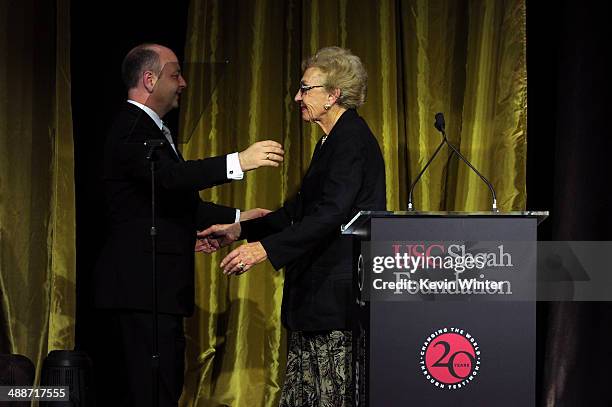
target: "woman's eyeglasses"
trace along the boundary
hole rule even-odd
[[[302,83],[301,82],[299,89],[301,95],[307,94],[306,93],[310,90],[316,88],[324,87],[324,85],[306,85]]]

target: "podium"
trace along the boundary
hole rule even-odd
[[[342,228],[342,233],[354,237],[354,265],[355,321],[353,340],[354,406],[471,406],[522,407],[535,406],[536,294],[537,225],[547,216],[548,212],[473,213],[451,212],[361,212]]]

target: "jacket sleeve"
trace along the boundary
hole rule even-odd
[[[172,152],[170,146],[166,145],[156,151],[155,173],[157,185],[169,190],[201,190],[227,182],[226,156],[221,156],[197,160],[177,161],[171,156]],[[144,130],[138,129],[120,139],[115,144],[112,153],[117,159],[124,175],[137,180],[150,182],[150,162],[145,158],[146,152],[143,142],[152,138],[150,133]]]
[[[302,256],[313,250],[323,237],[339,229],[344,220],[350,215],[354,202],[362,183],[365,155],[358,143],[347,143],[342,145],[342,150],[330,164],[330,170],[323,182],[322,193],[309,215],[305,216],[298,222],[294,222],[280,232],[265,237],[261,241],[274,268],[279,269]]]
[[[199,199],[197,211],[196,220],[198,230],[203,230],[214,224],[226,224],[235,222],[236,214],[236,208],[228,207]]]
[[[293,220],[296,216],[297,211],[300,204],[300,196],[299,193],[292,198],[286,201],[282,207],[262,217],[241,222],[241,234],[240,239],[246,239],[250,242],[259,241],[265,237],[283,230],[292,224]]]

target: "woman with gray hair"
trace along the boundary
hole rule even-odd
[[[303,75],[294,100],[300,105],[302,118],[320,126],[324,133],[316,145],[310,165],[298,193],[277,210],[261,218],[228,225],[215,225],[200,233],[200,237],[216,237],[222,246],[244,237],[250,242],[235,249],[224,258],[221,265],[226,275],[240,275],[262,261],[269,260],[275,269],[286,267],[281,318],[289,333],[289,350],[285,382],[281,397],[280,407],[352,406],[352,303],[352,240],[340,234],[340,226],[348,221],[359,211],[385,210],[386,200],[384,162],[378,143],[365,121],[358,114],[356,109],[364,103],[366,95],[367,75],[360,59],[349,51],[338,47],[322,48],[303,63]]]

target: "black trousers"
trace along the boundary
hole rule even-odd
[[[97,406],[118,406],[151,407],[153,403],[152,351],[153,347],[153,322],[151,313],[127,310],[114,310],[100,312],[103,339],[100,343],[108,344],[103,351],[96,351],[94,362],[96,381]],[[183,317],[179,315],[158,314],[159,385],[159,407],[177,406],[182,390],[184,378],[185,341],[183,323]]]

